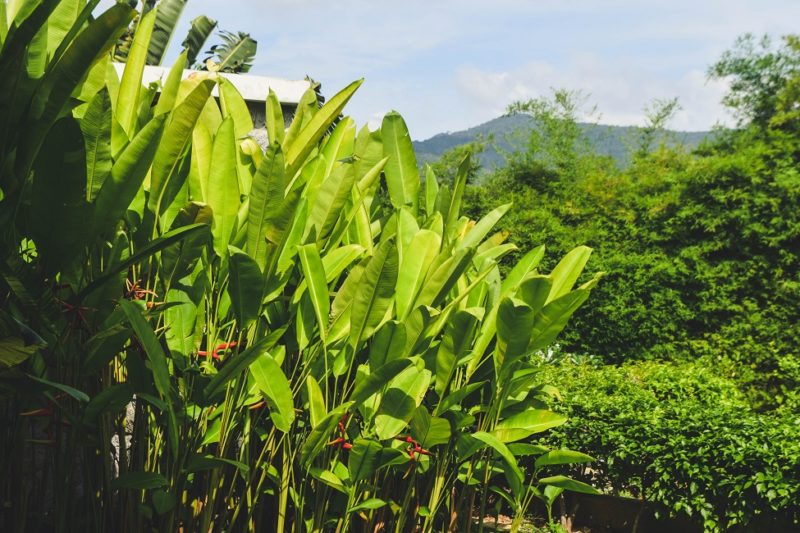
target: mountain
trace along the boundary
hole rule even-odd
[[[528,132],[535,126],[535,120],[527,115],[519,114],[496,118],[480,125],[462,131],[438,134],[426,140],[413,142],[417,157],[420,164],[437,160],[446,150],[471,142],[480,136],[486,138],[492,136],[494,140],[479,157],[483,168],[490,170],[504,165],[505,161],[503,153],[522,149]],[[579,124],[590,144],[599,154],[612,156],[621,166],[626,165],[630,157],[631,147],[635,143],[642,128],[631,126],[616,126],[587,123]],[[688,149],[694,148],[712,132],[696,132],[666,131],[662,137],[670,144],[682,144]]]

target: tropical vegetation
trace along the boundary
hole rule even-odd
[[[562,491],[596,492],[591,486],[563,475],[563,466],[593,460],[587,454],[545,445],[536,435],[567,421],[548,406],[556,393],[530,355],[549,347],[598,282],[600,275],[581,277],[592,250],[577,246],[546,270],[539,269],[545,248],[532,248],[510,263],[506,257],[518,248],[493,228],[511,206],[502,204],[475,221],[462,214],[469,160],[462,161],[451,187],[439,187],[432,171],[421,180],[406,124],[398,113],[387,113],[379,130],[359,129],[341,112],[362,81],[353,82],[320,106],[312,86],[287,127],[275,93],[265,101],[269,144],[265,151],[247,135],[254,128],[246,104],[232,83],[212,71],[181,80],[191,55],[185,50],[159,87],[141,85],[167,1],[141,15],[122,2],[95,16],[96,2],[21,1],[0,5],[0,174],[0,349],[1,529],[5,531],[374,531],[466,531],[483,528],[483,518],[502,509],[513,516],[517,531],[533,499],[549,508]],[[114,49],[136,19],[121,79],[112,64]]]
[[[598,457],[599,461],[575,475],[611,493],[641,496],[664,504],[669,513],[687,515],[712,531],[738,527],[753,531],[797,529],[800,517],[796,504],[800,475],[800,452],[796,446],[800,424],[799,322],[800,318],[800,132],[798,118],[800,71],[800,41],[793,35],[776,44],[745,35],[709,69],[712,76],[727,78],[730,89],[724,100],[739,120],[736,129],[720,128],[692,151],[684,148],[664,130],[679,103],[669,100],[653,103],[648,111],[649,124],[630,139],[629,165],[599,154],[577,121],[584,114],[579,94],[559,89],[553,97],[518,103],[508,111],[532,115],[537,126],[527,133],[526,149],[509,154],[507,165],[485,176],[479,168],[465,194],[465,211],[475,218],[489,212],[494,201],[514,204],[498,225],[521,248],[545,241],[557,257],[579,243],[594,247],[593,265],[607,274],[592,294],[592,305],[581,308],[558,346],[539,355],[547,380],[562,390],[564,401],[558,408],[571,416],[556,442]],[[467,145],[461,154],[483,148],[479,145]]]

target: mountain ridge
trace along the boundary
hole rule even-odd
[[[489,171],[505,165],[505,158],[502,153],[524,149],[524,142],[527,138],[526,133],[535,127],[535,119],[527,115],[518,114],[502,116],[464,130],[436,134],[426,140],[412,141],[420,164],[436,161],[446,151],[458,146],[474,141],[480,136],[487,138],[493,135],[493,141],[478,157],[483,168]],[[635,126],[620,126],[591,123],[578,123],[585,137],[598,154],[611,156],[622,167],[630,161],[631,148],[643,128]],[[684,145],[688,151],[714,133],[709,131],[691,132],[687,131],[665,130],[657,140],[663,140],[672,145]]]

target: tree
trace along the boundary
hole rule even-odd
[[[780,47],[774,47],[771,39],[766,35],[759,39],[749,33],[737,38],[733,49],[724,52],[720,60],[709,68],[709,76],[716,79],[727,79],[730,84],[729,91],[723,98],[723,103],[732,109],[738,117],[740,126],[752,123],[765,128],[779,109],[779,95],[786,85],[800,73],[800,48],[797,44],[797,37],[787,36],[782,39],[783,43]]]
[[[469,157],[469,167],[467,173],[467,184],[474,184],[478,179],[479,175],[483,169],[480,161],[478,157],[494,139],[491,136],[485,139],[481,136],[468,143],[456,146],[446,151],[434,162],[430,164],[430,168],[434,173],[440,183],[447,186],[451,186],[455,183],[456,171],[459,165],[465,158]]]
[[[635,159],[644,157],[651,152],[656,142],[659,138],[663,141],[663,136],[666,130],[666,126],[669,122],[681,108],[677,97],[669,99],[656,99],[646,105],[644,110],[646,123],[644,127],[638,130],[639,135],[638,146],[634,154]]]
[[[529,131],[523,133],[528,135],[526,150],[521,159],[512,154],[509,162],[510,166],[523,167],[535,160],[534,169],[538,168],[544,177],[548,178],[548,172],[555,172],[573,177],[579,174],[578,160],[592,151],[578,122],[579,118],[597,118],[595,106],[587,109],[586,104],[588,96],[581,92],[564,89],[554,89],[550,98],[541,97],[512,103],[506,109],[507,115],[524,113],[534,118],[534,127]]]

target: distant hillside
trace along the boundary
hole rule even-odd
[[[527,136],[523,133],[534,127],[535,123],[533,118],[527,115],[514,115],[500,117],[463,131],[438,134],[424,141],[414,141],[414,146],[420,163],[435,161],[446,151],[452,148],[473,141],[479,134],[485,138],[493,134],[495,146],[491,146],[479,157],[484,169],[492,169],[502,166],[505,162],[502,152],[519,149]],[[613,126],[583,123],[580,125],[589,141],[599,154],[612,156],[621,166],[627,164],[630,150],[629,145],[637,141],[639,128],[630,126]],[[671,141],[685,145],[689,149],[696,147],[711,132],[690,132],[670,131],[665,134]]]

